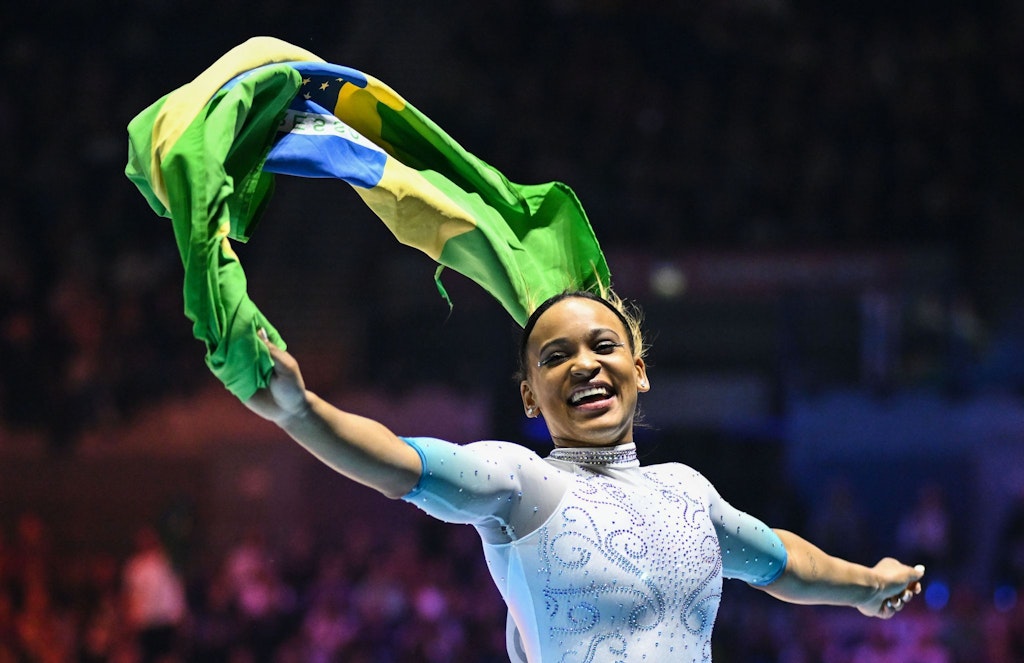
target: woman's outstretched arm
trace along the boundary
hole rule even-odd
[[[420,457],[416,451],[379,422],[339,410],[305,388],[297,361],[288,353],[276,347],[260,332],[261,336],[275,363],[269,386],[261,390],[244,403],[247,407],[264,418],[274,422],[311,453],[336,471],[358,482],[373,488],[391,498],[398,498],[409,492],[418,482],[422,468]]]
[[[780,577],[769,585],[758,587],[775,597],[791,603],[853,606],[865,615],[886,618],[892,617],[921,590],[920,581],[924,574],[924,566],[909,567],[892,558],[884,558],[871,568],[829,555],[796,534],[783,530],[774,530],[785,545],[788,557],[785,570]]]

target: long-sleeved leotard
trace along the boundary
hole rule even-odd
[[[786,551],[778,536],[758,520],[729,506],[701,473],[677,463],[640,467],[632,442],[609,449],[559,449],[546,459],[517,444],[491,441],[460,445],[430,438],[405,438],[424,460],[421,480],[404,499],[443,521],[475,525],[482,539],[489,570],[509,609],[509,654],[513,661],[556,663],[631,661],[710,661],[710,637],[721,594],[723,576],[761,585],[772,583],[786,567]]]

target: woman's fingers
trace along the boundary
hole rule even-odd
[[[276,373],[294,373],[297,367],[297,363],[292,356],[271,342],[265,329],[261,328],[257,330],[257,335],[267,348],[275,364],[274,369]]]
[[[909,587],[899,594],[898,596],[887,599],[884,603],[884,608],[895,613],[901,610],[912,600],[914,596],[920,592],[920,583],[914,583],[914,586]]]

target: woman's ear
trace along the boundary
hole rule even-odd
[[[539,416],[540,412],[533,393],[527,381],[523,379],[520,386],[521,392],[521,396],[525,412],[527,417],[532,418]]]
[[[646,392],[650,390],[650,383],[646,371],[646,366],[644,360],[638,357],[635,361],[637,380],[637,388],[639,392]]]

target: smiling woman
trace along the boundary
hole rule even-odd
[[[514,662],[656,660],[711,661],[711,630],[719,607],[723,577],[739,579],[785,601],[852,606],[870,616],[893,617],[919,590],[924,570],[887,558],[870,568],[830,556],[793,533],[769,528],[759,520],[732,507],[699,472],[677,463],[641,467],[632,436],[639,393],[650,390],[638,320],[613,294],[603,297],[587,292],[565,292],[542,303],[527,320],[521,344],[521,396],[528,417],[543,417],[556,448],[545,458],[513,442],[485,441],[464,445],[423,437],[400,438],[382,425],[335,408],[305,388],[296,360],[261,336],[276,365],[269,385],[246,402],[252,410],[273,421],[332,468],[389,496],[401,498],[446,522],[472,524],[480,535],[490,574],[508,606],[507,648]]]
[[[608,445],[631,441],[638,394],[649,389],[644,359],[637,353],[639,326],[611,302],[586,292],[572,292],[551,298],[532,315],[524,331],[520,354],[521,392],[527,417],[543,416],[554,444],[560,447]]]

